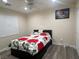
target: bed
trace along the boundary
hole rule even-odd
[[[50,45],[52,45],[52,30],[43,30],[43,32],[39,34],[37,34],[36,33],[32,35],[31,34],[11,41],[11,46],[10,47],[11,47],[11,55],[24,59],[24,58],[29,58],[29,59],[41,59],[45,53]],[[34,30],[34,32],[38,32],[38,30]],[[14,44],[14,42],[18,43],[18,44]],[[13,45],[16,45],[13,47]],[[20,46],[20,45],[22,45]],[[18,40],[18,41],[17,40]],[[16,42],[17,41],[17,42]],[[19,42],[19,43],[18,42]],[[21,42],[21,43],[20,43]]]

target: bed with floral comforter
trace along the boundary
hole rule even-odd
[[[45,45],[49,42],[51,38],[49,34],[49,33],[44,32],[39,34],[38,35],[32,34],[21,37],[17,39],[12,40],[11,43],[11,47],[12,49],[16,49],[28,52],[29,54],[34,55],[36,54],[45,47]]]

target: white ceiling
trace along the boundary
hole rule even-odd
[[[1,0],[0,1],[0,6],[14,10],[20,12],[25,13],[34,11],[48,8],[56,8],[57,6],[61,6],[72,5],[77,1],[75,0],[57,0],[56,2],[52,2],[52,0],[33,0],[32,10],[31,8],[29,11],[29,9],[25,11],[24,8],[26,5],[24,1],[25,0],[8,0],[8,2],[12,5],[10,6],[6,6],[3,2],[2,4]]]

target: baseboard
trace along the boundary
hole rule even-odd
[[[77,50],[75,45],[71,45],[67,44],[66,45],[59,43],[54,43],[52,44],[59,45],[64,45],[65,47],[68,46],[73,48]]]
[[[67,46],[71,47],[77,50],[75,45],[70,45],[68,44]]]
[[[79,49],[77,48],[76,47],[78,55],[79,57]]]
[[[76,48],[78,53],[78,57],[79,55],[79,49],[77,48]]]
[[[8,47],[5,48],[0,50],[0,54],[6,51],[10,50],[10,48]]]

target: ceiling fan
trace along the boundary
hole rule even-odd
[[[1,2],[5,4],[7,6],[11,6],[11,4],[7,1],[9,0],[1,0]]]
[[[32,8],[34,4],[34,0],[25,0],[26,7],[30,9],[32,9]]]

